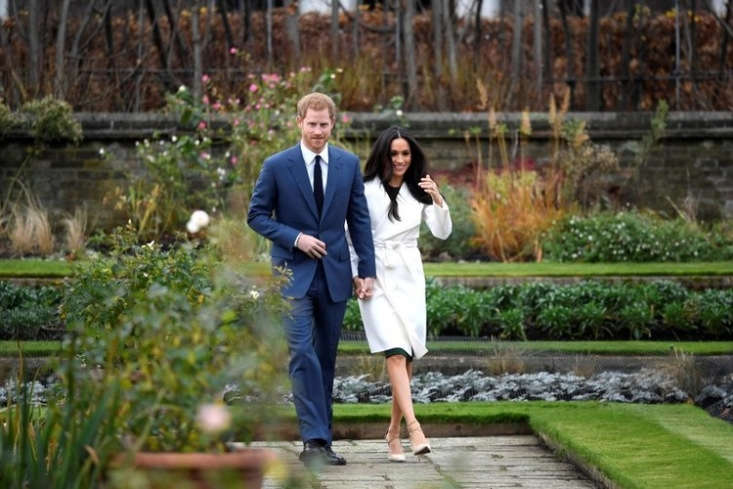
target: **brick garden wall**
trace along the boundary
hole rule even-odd
[[[609,145],[620,158],[622,171],[605,179],[604,185],[620,203],[629,203],[671,213],[673,209],[670,200],[679,206],[688,197],[695,202],[700,216],[707,218],[733,218],[733,114],[716,112],[670,113],[666,134],[659,148],[651,154],[635,181],[629,179],[628,165],[634,158],[634,150],[643,136],[649,132],[650,114],[634,113],[570,113],[565,118],[584,119],[593,143]],[[36,157],[27,159],[27,149],[33,145],[27,134],[13,133],[0,142],[0,195],[4,196],[10,181],[21,169],[25,180],[48,209],[60,213],[85,204],[94,225],[108,226],[124,218],[114,210],[111,198],[115,188],[124,188],[129,173],[141,174],[141,166],[135,155],[134,142],[160,134],[171,134],[179,130],[174,122],[156,114],[92,114],[78,113],[84,129],[84,140],[78,147],[59,145],[49,147]],[[487,114],[455,114],[417,113],[406,115],[401,121],[422,144],[434,169],[443,172],[465,170],[478,159],[475,138],[467,144],[466,133],[479,134],[484,162],[488,156]],[[399,121],[393,114],[350,113],[353,123],[347,135],[362,158],[368,152],[371,138],[380,130]],[[532,135],[526,142],[524,156],[540,167],[548,162],[552,146],[551,132],[545,114],[532,114]],[[515,135],[521,114],[512,113],[498,115],[508,126],[507,143],[512,159],[519,156]],[[100,157],[99,148],[105,148],[107,158]],[[494,148],[495,165],[497,152]]]

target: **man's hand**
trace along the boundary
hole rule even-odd
[[[356,294],[359,299],[363,300],[367,300],[371,298],[373,293],[373,278],[369,277],[363,278],[355,277],[354,282],[356,289]]]
[[[301,233],[297,241],[297,248],[302,251],[310,257],[315,259],[319,259],[326,255],[326,244],[313,236]]]

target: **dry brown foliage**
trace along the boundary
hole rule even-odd
[[[87,212],[83,209],[77,208],[73,215],[65,217],[62,222],[66,229],[65,242],[66,250],[74,256],[80,255],[85,249],[87,237],[86,235],[87,225]]]
[[[567,206],[561,199],[561,174],[555,171],[542,174],[532,170],[507,170],[485,173],[475,190],[472,201],[473,217],[476,230],[474,241],[492,259],[505,262],[522,261],[530,259],[541,261],[542,255],[540,237],[552,224],[567,212]]]
[[[44,255],[50,255],[53,251],[55,242],[46,210],[36,203],[31,202],[27,205],[14,207],[11,212],[9,237],[11,253],[21,256],[37,253]]]
[[[360,29],[358,43],[354,43],[351,17],[341,16],[337,56],[332,58],[329,33],[330,15],[304,14],[298,20],[302,55],[297,59],[285,31],[286,9],[273,9],[273,48],[275,67],[267,67],[265,12],[253,11],[250,44],[243,44],[244,30],[239,11],[230,12],[228,18],[239,55],[230,55],[219,11],[201,15],[202,25],[211,25],[210,37],[203,54],[204,68],[218,88],[232,96],[247,97],[247,74],[274,71],[284,73],[308,64],[318,73],[325,69],[341,67],[345,71],[334,80],[333,88],[342,94],[341,108],[347,110],[370,110],[377,104],[384,104],[393,96],[403,94],[404,68],[395,55],[393,14],[378,10],[361,12],[360,21],[370,27]],[[481,40],[476,50],[473,40],[475,27],[458,18],[456,28],[465,35],[458,42],[458,78],[452,81],[447,71],[438,79],[434,77],[431,14],[428,10],[415,17],[416,54],[419,87],[415,107],[424,110],[481,110],[482,103],[473,89],[476,78],[492,86],[492,105],[501,110],[539,109],[549,93],[561,93],[567,81],[575,80],[570,106],[577,109],[584,108],[588,18],[569,17],[569,30],[575,59],[569,60],[565,48],[565,35],[560,18],[552,17],[549,24],[551,80],[546,75],[544,93],[536,94],[537,67],[533,56],[533,18],[528,16],[523,26],[522,71],[519,81],[507,77],[513,25],[511,18],[483,20]],[[158,23],[170,66],[169,76],[163,72],[148,17],[139,26],[137,13],[112,7],[110,46],[115,50],[109,53],[102,16],[94,16],[84,30],[83,51],[66,68],[69,87],[65,97],[78,111],[133,111],[135,95],[140,90],[140,111],[160,109],[164,103],[163,93],[176,90],[180,83],[191,85],[191,58],[191,11],[180,12],[178,26],[188,53],[180,53],[171,43],[171,29],[164,17]],[[633,17],[631,32],[627,32],[626,14],[620,11],[600,20],[599,47],[601,76],[615,79],[601,84],[604,109],[634,109],[651,110],[659,99],[675,100],[675,18],[672,12],[656,13],[640,8]],[[695,20],[695,40],[682,39],[680,110],[733,110],[733,86],[728,78],[714,76],[720,66],[724,29],[711,14],[698,9],[694,16],[682,14],[683,26]],[[9,49],[0,50],[0,66],[13,66],[14,77],[7,69],[0,75],[10,107],[21,105],[20,94],[34,92],[37,88],[22,86],[29,60],[24,34],[28,17],[5,20]],[[53,90],[57,8],[52,8],[45,21],[43,71],[38,92],[41,97]],[[83,20],[77,16],[69,20],[66,45],[71,47]],[[723,69],[729,71],[733,65],[733,42],[728,42],[727,52],[723,54]],[[624,43],[628,42],[628,64],[623,61]],[[692,67],[690,46],[694,45],[696,60]],[[694,67],[700,80],[689,81]]]

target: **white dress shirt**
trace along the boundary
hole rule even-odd
[[[324,197],[327,184],[328,168],[328,143],[325,144],[324,147],[320,153],[315,153],[306,147],[306,145],[301,141],[300,146],[303,158],[306,164],[306,168],[311,187],[313,190],[315,159],[316,155],[320,155],[321,159],[321,168],[323,189]],[[293,247],[296,248],[299,240],[303,232],[300,232],[293,243]]]
[[[323,150],[319,153],[315,153],[306,147],[306,145],[301,141],[300,145],[303,157],[306,164],[306,168],[311,186],[313,188],[314,173],[315,159],[316,155],[320,155],[321,159],[322,180],[323,186],[323,191],[325,196],[326,185],[327,187],[328,165],[328,143],[325,144]]]

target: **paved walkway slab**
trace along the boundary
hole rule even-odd
[[[341,440],[334,443],[334,451],[346,457],[348,464],[341,467],[327,466],[315,474],[314,488],[323,489],[444,489],[461,488],[502,489],[506,488],[527,489],[598,489],[595,485],[572,465],[560,460],[540,444],[535,435],[468,437],[454,438],[431,438],[433,453],[418,458],[409,454],[405,463],[389,463],[386,456],[386,443],[382,440]],[[288,468],[295,473],[303,474],[305,470],[297,458],[302,446],[301,442],[259,442],[254,444],[274,449]],[[274,477],[267,477],[264,488],[271,489],[280,487]],[[403,439],[405,450],[409,444]]]

